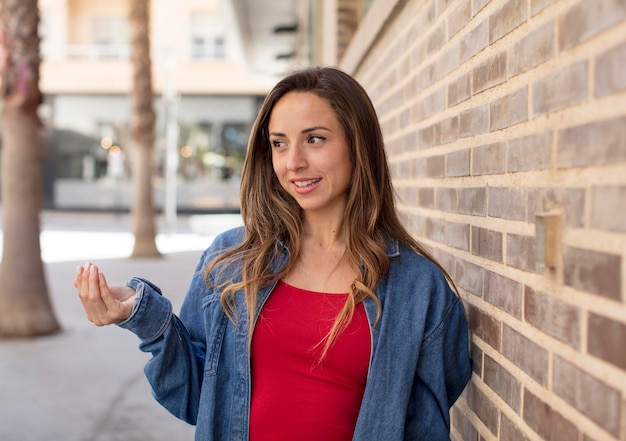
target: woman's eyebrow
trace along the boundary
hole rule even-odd
[[[323,130],[327,131],[332,132],[332,130],[324,126],[315,126],[301,130],[301,133],[309,133],[318,130]],[[282,137],[286,136],[284,133],[280,132],[269,132],[269,135],[272,136]]]
[[[302,130],[301,133],[307,133],[318,130],[325,130],[331,132],[333,131],[324,126],[315,126],[313,127],[307,128]]]

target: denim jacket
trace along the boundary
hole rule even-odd
[[[377,310],[375,303],[369,298],[364,303],[371,329],[372,347],[367,381],[353,439],[357,441],[449,441],[450,421],[449,410],[471,377],[471,361],[468,349],[468,329],[462,305],[437,267],[427,259],[401,246],[395,241],[389,241],[387,248],[391,260],[388,272],[379,282],[375,290],[382,306],[382,315],[374,327]],[[195,441],[248,441],[251,394],[250,360],[247,317],[242,296],[236,296],[237,326],[222,311],[219,289],[206,285],[203,270],[217,251],[238,244],[243,238],[243,227],[220,234],[203,254],[197,267],[179,315],[173,314],[171,304],[151,282],[134,277],[127,283],[138,292],[131,317],[118,325],[133,332],[140,338],[140,350],[153,354],[144,369],[156,399],[175,416],[196,426]],[[273,289],[273,285],[259,291],[257,315]],[[275,264],[277,269],[286,263],[289,251],[283,247],[282,255]],[[235,267],[225,277],[237,279]]]

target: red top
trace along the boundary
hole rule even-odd
[[[251,371],[252,377],[252,396],[250,426],[250,441],[320,441],[348,441],[352,439],[365,387],[371,350],[371,336],[367,317],[362,303],[357,305],[352,321],[330,349],[323,361],[319,364],[324,339],[347,298],[347,294],[331,294],[308,291],[290,286],[280,281],[262,309],[253,334]]]

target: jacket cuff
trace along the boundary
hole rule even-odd
[[[136,296],[131,315],[125,320],[116,325],[134,333],[144,342],[150,342],[155,340],[161,336],[169,324],[171,319],[172,311],[172,304],[167,298],[162,296],[160,289],[147,280],[133,276],[125,285],[136,290]]]

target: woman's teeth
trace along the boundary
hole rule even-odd
[[[294,183],[297,187],[302,188],[313,184],[319,182],[320,179],[310,179],[312,180],[300,181],[294,181]]]

